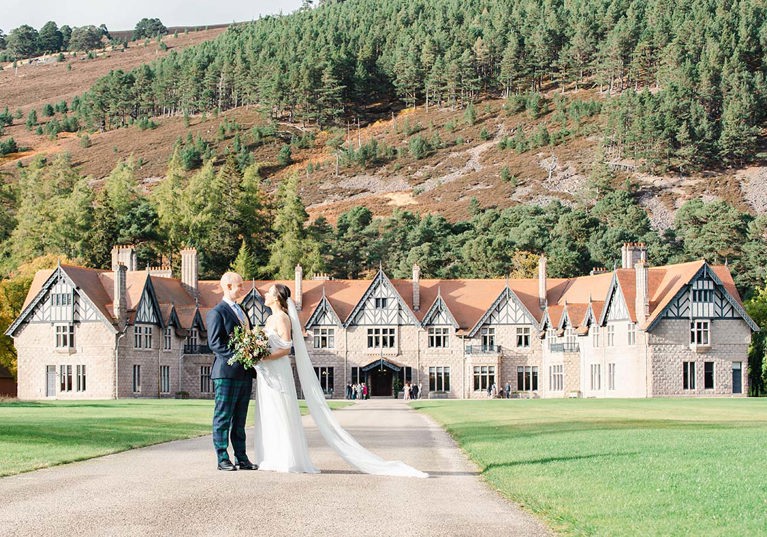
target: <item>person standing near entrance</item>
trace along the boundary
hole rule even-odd
[[[346,388],[345,394],[345,398],[348,400],[351,399],[352,389],[352,388],[351,384],[347,383]]]
[[[362,399],[368,399],[368,389],[367,384],[363,384],[362,387]]]
[[[415,399],[414,400],[418,399],[419,395],[419,388],[417,384],[412,384],[411,389],[411,399]]]

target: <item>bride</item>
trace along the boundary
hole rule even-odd
[[[383,475],[418,477],[429,476],[399,461],[386,461],[363,448],[358,442],[337,423],[328,406],[308,355],[295,305],[290,296],[289,288],[281,284],[274,284],[265,295],[265,305],[271,309],[272,315],[266,320],[265,329],[272,353],[257,365],[255,433],[256,462],[261,470],[285,472],[320,473],[310,460],[307,443],[300,415],[294,379],[289,357],[291,346],[295,351],[296,367],[305,399],[311,415],[324,439],[344,460],[364,473]]]

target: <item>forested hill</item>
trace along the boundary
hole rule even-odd
[[[754,158],[765,119],[767,28],[764,3],[759,0],[724,1],[720,0],[492,0],[353,0],[328,3],[284,17],[270,17],[232,29],[215,40],[127,73],[116,72],[101,80],[83,97],[79,112],[88,125],[111,129],[143,116],[197,113],[259,103],[276,118],[326,126],[374,102],[397,101],[405,105],[432,103],[460,107],[482,95],[505,96],[521,92],[539,92],[547,85],[570,87],[587,84],[616,96],[605,110],[608,144],[622,156],[645,159],[653,165],[686,169],[744,163]]]

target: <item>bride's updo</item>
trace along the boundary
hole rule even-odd
[[[276,294],[277,299],[281,307],[286,311],[288,310],[288,299],[291,295],[290,289],[286,286],[278,283],[274,284],[275,288]]]

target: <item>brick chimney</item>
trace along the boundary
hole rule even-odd
[[[544,254],[539,257],[538,278],[538,289],[539,305],[541,309],[545,309],[547,302],[547,295],[546,291],[547,285],[547,260]]]
[[[303,270],[300,264],[297,264],[295,268],[295,295],[294,299],[296,306],[296,308],[299,312],[302,308],[302,290]]]
[[[413,307],[414,311],[419,311],[420,307],[420,268],[416,263],[413,266],[412,278],[413,292]]]
[[[646,261],[647,257],[647,248],[645,243],[624,243],[621,249],[622,259],[622,269],[632,269],[636,263],[640,261]]]
[[[118,325],[121,329],[125,324],[127,319],[127,288],[126,279],[127,267],[121,264],[116,267],[114,274],[113,311],[113,314],[118,323]]]
[[[134,246],[114,246],[112,250],[112,271],[116,272],[119,265],[124,265],[128,271],[137,271],[137,258]]]
[[[649,273],[646,261],[641,259],[634,265],[636,276],[636,288],[635,307],[637,320],[637,324],[643,325],[649,316]]]
[[[180,251],[181,259],[181,280],[182,286],[194,296],[198,297],[198,256],[196,248],[187,248]]]

